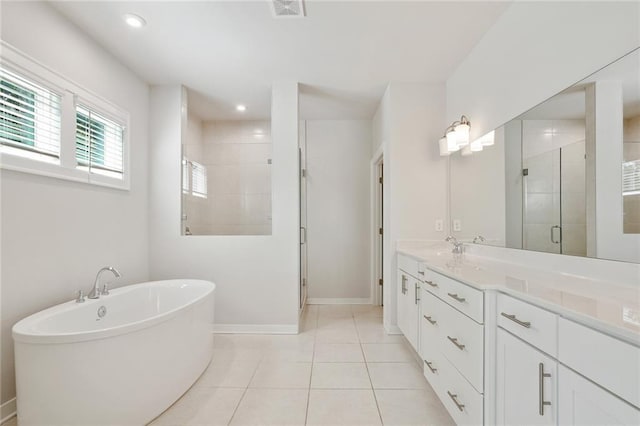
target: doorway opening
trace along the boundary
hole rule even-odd
[[[372,159],[371,175],[372,174],[372,195],[371,199],[372,207],[372,269],[372,304],[380,306],[384,306],[384,264],[384,214],[383,210],[384,190],[384,161],[382,153]]]

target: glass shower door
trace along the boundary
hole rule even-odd
[[[586,191],[585,168],[585,141],[579,141],[523,160],[523,202],[523,244],[525,249],[553,253],[586,256]]]

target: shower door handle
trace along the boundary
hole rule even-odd
[[[562,230],[561,226],[555,225],[550,227],[550,239],[552,243],[556,244],[560,244],[562,241]],[[556,241],[554,238],[554,230],[556,227],[559,231],[559,240]]]

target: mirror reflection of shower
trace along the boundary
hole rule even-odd
[[[230,115],[213,102],[189,89],[186,128],[182,142],[182,214],[181,221],[182,235],[271,235],[271,158],[272,148],[270,119],[264,111],[259,115],[238,114],[235,110]]]

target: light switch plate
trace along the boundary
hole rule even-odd
[[[453,230],[456,231],[461,231],[462,227],[461,226],[461,221],[457,219],[454,219],[453,222]]]
[[[442,219],[439,219],[435,221],[435,231],[436,231],[440,232],[444,230],[444,226],[443,221]]]

